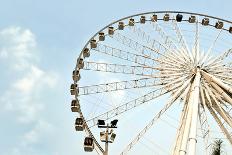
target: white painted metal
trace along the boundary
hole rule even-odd
[[[148,22],[146,20],[148,15],[152,16],[154,12],[130,16],[119,20],[112,23],[95,34],[86,44],[77,60],[77,64],[75,69],[79,74],[86,70],[102,72],[117,73],[111,75],[134,76],[136,77],[126,80],[83,86],[78,87],[79,93],[74,95],[76,100],[81,97],[84,97],[91,94],[106,93],[112,93],[120,90],[152,88],[154,89],[138,97],[104,112],[86,121],[82,112],[81,99],[77,106],[81,108],[77,113],[79,117],[84,119],[84,129],[87,135],[93,138],[95,148],[98,153],[106,155],[109,153],[107,144],[104,150],[97,141],[89,128],[96,126],[98,118],[107,120],[141,105],[145,103],[150,103],[155,99],[166,94],[170,94],[171,100],[165,106],[138,135],[126,148],[122,154],[127,153],[142,137],[176,100],[184,100],[184,105],[177,134],[172,153],[172,155],[196,155],[197,131],[198,115],[206,145],[206,151],[208,148],[208,142],[210,126],[207,121],[206,110],[207,108],[228,140],[232,145],[232,140],[230,131],[232,127],[232,118],[227,108],[232,105],[232,68],[230,57],[232,52],[231,48],[218,56],[214,52],[214,48],[217,44],[220,36],[225,32],[228,33],[225,28],[217,31],[217,36],[213,40],[209,49],[204,52],[200,47],[201,40],[200,21],[201,18],[207,18],[219,20],[232,25],[232,22],[205,15],[180,12],[164,11],[166,12],[155,12],[162,14],[162,18]],[[189,50],[189,40],[185,39],[184,30],[174,16],[178,13],[182,13],[186,16],[195,15],[197,20],[191,24],[195,24],[195,36],[192,50]],[[85,59],[91,59],[94,54],[110,57],[112,59],[117,59],[117,61],[112,63],[101,63],[97,60],[90,60],[86,61]],[[136,16],[143,16],[143,22],[135,20],[133,25],[124,24],[123,29],[119,30],[119,28],[113,27],[119,22],[123,23],[130,18],[138,17]],[[158,22],[164,20],[163,14],[170,14],[169,19],[163,22],[167,25],[171,23],[172,30],[176,33],[169,35],[165,28]],[[152,23],[152,31],[156,32],[161,40],[158,39],[148,32],[145,32],[142,26],[137,24],[147,25]],[[126,48],[116,46],[101,43],[110,39]],[[125,31],[132,32],[135,38],[131,38],[129,35],[125,35]],[[96,39],[100,33],[104,35],[104,39]],[[88,57],[84,52],[87,47],[88,51]],[[210,27],[215,28],[210,24],[202,27]],[[107,35],[108,27],[110,27],[111,32]],[[89,44],[94,40],[94,46]],[[74,84],[80,83],[75,79]],[[187,18],[181,22],[188,22]],[[125,64],[119,62],[121,61],[125,62]]]

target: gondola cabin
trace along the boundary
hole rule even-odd
[[[83,131],[84,127],[84,122],[82,118],[76,118],[75,125],[76,132],[77,131]]]
[[[232,33],[232,27],[229,28],[229,33]]]
[[[202,25],[206,26],[209,25],[209,18],[206,18],[202,19]]]
[[[195,23],[196,21],[196,16],[192,16],[194,15],[190,16],[188,21],[190,22],[188,23]]]
[[[141,16],[140,19],[140,23],[144,24],[146,20],[146,17],[145,16]]]
[[[79,89],[77,85],[78,84],[71,84],[70,89],[71,96],[72,95],[78,95],[79,93]]]
[[[183,15],[179,14],[176,15],[176,20],[177,22],[181,22],[183,18]]]
[[[74,70],[73,73],[72,77],[75,82],[80,80],[80,71],[78,70]]]
[[[106,142],[106,134],[103,130],[103,132],[100,132],[100,138],[101,142]]]
[[[114,27],[109,27],[108,29],[108,33],[109,35],[113,35],[114,33]]]
[[[90,56],[90,52],[88,48],[85,48],[83,52],[83,57],[85,58]]]
[[[165,14],[163,18],[164,21],[169,21],[169,17],[170,19],[169,14]]]
[[[84,63],[83,58],[80,58],[78,62],[78,67],[79,69],[83,69],[84,65]]]
[[[217,23],[216,21],[215,28],[220,29],[224,28],[223,27],[223,22],[219,21]]]
[[[129,21],[129,26],[134,26],[135,22],[133,18],[130,18]]]
[[[97,46],[97,43],[95,39],[93,39],[90,41],[90,45],[91,49],[94,48],[98,47]]]
[[[104,32],[100,32],[99,35],[99,41],[104,41],[105,39],[105,37]]]
[[[84,141],[84,151],[88,152],[92,152],[94,148],[94,145],[93,138],[89,137],[86,137]]]
[[[158,17],[155,13],[153,16],[152,14],[151,20],[152,22],[156,22],[158,18]]]
[[[125,22],[119,22],[118,27],[119,30],[123,30],[125,26],[124,23]]]
[[[79,100],[72,100],[71,105],[71,111],[74,112],[79,112],[80,110]]]

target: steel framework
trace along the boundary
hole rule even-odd
[[[131,111],[136,108],[145,104],[152,104],[154,100],[167,94],[171,97],[164,106],[154,117],[122,151],[121,155],[127,154],[140,140],[147,132],[165,113],[176,101],[181,101],[183,108],[179,120],[179,124],[171,151],[171,155],[196,155],[196,151],[199,125],[201,130],[205,145],[205,150],[206,154],[209,152],[211,127],[208,116],[210,113],[214,121],[221,130],[228,142],[232,145],[232,118],[231,114],[232,104],[232,52],[231,43],[229,48],[221,46],[220,53],[216,53],[216,47],[219,47],[220,38],[227,40],[232,41],[232,22],[227,20],[202,14],[177,11],[159,11],[138,14],[126,17],[113,22],[106,26],[95,34],[86,44],[77,59],[77,63],[73,73],[75,89],[71,87],[75,100],[78,100],[76,107],[80,107],[77,111],[77,117],[82,118],[83,122],[82,126],[88,136],[93,139],[95,150],[100,154],[106,153],[91,130],[96,126],[99,119],[108,120],[122,114]],[[103,112],[86,119],[82,107],[87,105],[82,104],[81,97],[104,95],[121,91],[137,91],[144,91],[139,96],[106,110]],[[104,78],[117,77],[124,80],[119,80],[112,82],[106,82],[98,84],[88,84],[88,77],[94,78],[94,74],[108,74]],[[215,34],[207,44],[207,48],[203,48],[205,43],[202,32],[205,28],[207,33],[215,32]],[[182,23],[190,27],[191,30],[184,30]],[[189,31],[191,31],[192,36],[188,38],[186,36]],[[81,78],[75,78],[76,76],[80,77],[81,72]],[[95,76],[95,81],[99,79]]]

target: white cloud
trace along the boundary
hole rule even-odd
[[[41,120],[40,119],[32,130],[24,134],[23,139],[24,137],[25,141],[23,141],[23,145],[26,146],[29,144],[33,143],[37,143],[35,142],[39,141],[40,137],[41,139],[43,135],[47,135],[48,133],[52,132],[53,128],[54,129],[52,125],[45,121]]]
[[[16,118],[17,123],[22,123],[33,129],[27,128],[24,132],[23,136],[21,136],[22,146],[18,145],[13,149],[13,154],[23,154],[26,145],[30,145],[39,141],[43,134],[49,133],[52,129],[52,125],[45,120],[41,114],[46,108],[46,103],[43,102],[43,96],[54,89],[57,83],[58,79],[58,75],[55,73],[41,68],[38,63],[38,50],[36,41],[35,36],[29,29],[24,29],[20,27],[9,27],[0,31],[0,62],[1,66],[6,66],[6,68],[3,68],[2,74],[9,72],[9,79],[3,79],[5,83],[7,89],[0,88],[1,92],[0,97],[0,102],[2,106],[0,110],[5,112],[5,114],[10,114],[15,116],[12,117]]]
[[[25,69],[30,63],[36,59],[35,54],[37,49],[36,48],[36,42],[34,34],[29,30],[27,29],[23,29],[19,27],[10,27],[0,31],[0,43],[1,41],[0,48],[0,59],[7,60],[13,68],[20,70]]]

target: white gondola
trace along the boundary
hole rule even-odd
[[[97,43],[95,39],[92,39],[90,42],[90,47],[92,48],[96,48],[97,47]]]
[[[99,41],[104,41],[105,39],[105,37],[104,32],[100,32],[99,35]]]
[[[77,85],[78,84],[71,84],[70,89],[71,96],[72,95],[78,95],[79,93],[79,89]]]
[[[130,18],[129,21],[129,26],[134,26],[135,22],[133,18]]]
[[[74,70],[72,76],[73,80],[76,82],[80,80],[80,73],[79,68],[78,70]]]
[[[71,105],[71,111],[74,112],[79,112],[80,110],[79,100],[72,100]]]
[[[75,125],[76,132],[77,131],[83,131],[84,129],[84,122],[82,118],[76,118]]]
[[[116,137],[116,134],[114,133],[112,133],[110,137],[110,142],[113,143]]]
[[[169,14],[165,14],[163,18],[164,21],[169,21],[169,17],[170,19]]]
[[[230,27],[229,30],[230,33],[232,33],[232,27]]]
[[[106,134],[103,130],[101,133],[100,131],[100,138],[101,142],[106,142]]]
[[[119,22],[118,27],[119,30],[123,30],[125,26],[124,23],[125,22]]]
[[[206,26],[209,25],[209,18],[203,18],[202,21],[202,25]]]
[[[140,23],[144,24],[146,20],[146,17],[145,16],[141,16],[140,19]]]
[[[89,48],[85,48],[83,52],[83,57],[85,58],[90,56],[90,53]]]
[[[223,22],[219,21],[217,23],[216,21],[215,28],[220,29],[224,28],[223,27]]]
[[[78,62],[78,67],[79,69],[83,69],[84,65],[84,61],[83,58],[80,58]]]
[[[108,27],[108,33],[109,35],[113,35],[114,33],[114,27]]]
[[[94,148],[94,145],[93,138],[89,137],[86,137],[84,141],[84,151],[88,152],[92,152]]]
[[[152,22],[156,22],[158,18],[156,14],[153,14],[151,18],[151,20]]]
[[[190,22],[188,23],[195,23],[196,21],[196,16],[192,16],[194,15],[190,16],[188,21]]]
[[[176,15],[176,20],[177,22],[181,22],[183,18],[183,15],[179,14]]]

